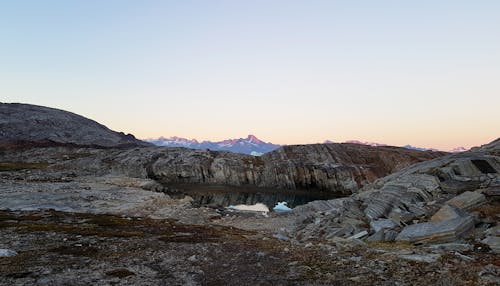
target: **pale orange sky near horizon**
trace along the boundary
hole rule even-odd
[[[36,104],[67,110],[93,119],[115,130],[133,134],[139,138],[178,136],[213,141],[255,135],[264,141],[279,144],[300,144],[357,140],[400,146],[406,145],[447,150],[460,146],[468,148],[488,143],[500,135],[500,1],[481,0],[477,1],[301,1],[285,0],[241,2],[237,1],[140,1],[114,0],[104,1],[84,0],[52,2],[30,1],[5,1],[0,4],[0,101]]]

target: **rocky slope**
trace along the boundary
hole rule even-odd
[[[354,239],[365,238],[370,242],[385,241],[396,241],[431,244],[456,242],[464,243],[470,247],[484,244],[495,252],[500,251],[500,240],[498,228],[500,216],[500,139],[491,143],[467,152],[442,157],[416,164],[378,180],[367,186],[351,197],[327,201],[319,201],[297,208],[296,213],[298,217],[295,231],[295,235],[303,240],[318,239],[336,240],[350,238]]]
[[[0,103],[0,143],[7,144],[14,141],[19,146],[19,141],[26,142],[47,142],[64,143],[110,147],[113,146],[149,146],[150,144],[136,139],[133,135],[115,132],[100,124],[94,121],[70,112],[65,111],[52,108],[26,104],[12,103]]]

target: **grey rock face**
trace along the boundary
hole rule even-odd
[[[60,143],[68,143],[81,145],[116,146],[148,146],[152,144],[138,140],[131,134],[126,135],[122,133],[115,132],[100,124],[94,121],[67,111],[34,105],[13,103],[0,103],[0,141],[50,141]]]
[[[474,222],[473,218],[468,216],[439,222],[431,222],[416,224],[405,227],[395,240],[406,241],[416,243],[443,242],[449,242],[454,241],[462,237],[474,228]]]
[[[262,156],[264,163],[264,180],[269,187],[287,188],[291,189],[312,188],[323,190],[336,190],[347,194],[381,177],[418,162],[446,155],[442,152],[423,152],[388,146],[379,147],[365,146],[357,144],[314,144],[310,145],[302,145],[286,146]]]
[[[8,249],[0,249],[0,257],[10,257],[18,255],[19,254],[15,251]]]
[[[490,236],[481,241],[483,242],[482,243],[486,244],[496,253],[500,254],[500,237],[494,236]]]
[[[380,230],[374,233],[374,234],[367,238],[367,241],[372,242],[390,241],[394,241],[398,234],[399,233],[393,230],[384,229],[380,229]]]
[[[328,145],[288,146],[260,157],[218,151],[157,147],[143,148],[100,150],[82,149],[76,152],[82,155],[59,164],[60,169],[76,169],[75,172],[104,175],[108,173],[143,178],[151,178],[166,184],[208,184],[213,185],[252,186],[277,189],[295,189],[329,191],[344,195],[350,194],[375,179],[405,165],[439,155],[433,152],[422,152],[398,148],[378,149],[384,147],[375,147],[350,144],[326,144]],[[383,161],[387,154],[399,160],[392,163]],[[48,152],[71,152],[57,149]],[[369,159],[362,159],[364,154],[368,154]]]
[[[439,221],[443,221],[457,218],[466,216],[467,215],[465,212],[460,209],[453,206],[448,205],[444,205],[442,208],[431,217],[431,221],[437,222]]]
[[[449,205],[454,206],[461,209],[471,209],[480,205],[486,202],[486,197],[482,194],[475,192],[466,191],[458,196],[457,196],[446,202]]]
[[[352,235],[366,228],[361,222],[370,223],[371,235],[367,241],[385,241],[388,230],[380,229],[378,224],[389,219],[400,225],[407,225],[398,236],[398,240],[402,240],[417,243],[427,243],[450,242],[461,238],[474,228],[474,219],[466,212],[477,207],[481,208],[483,203],[487,204],[487,209],[491,207],[496,193],[489,190],[498,190],[500,186],[500,158],[497,154],[500,149],[500,141],[494,144],[488,144],[486,149],[482,148],[476,148],[472,151],[442,157],[416,164],[370,183],[349,198],[350,205],[357,205],[355,213],[349,208],[339,208],[332,204],[322,203],[323,207],[320,212],[312,212],[308,207],[314,208],[318,203],[314,202],[297,209],[298,217],[305,217],[307,213],[309,225],[299,226],[305,222],[297,221],[299,230],[307,230],[307,237],[313,237],[320,236],[324,238],[335,236],[344,237],[348,234]],[[309,222],[323,221],[325,214],[334,211],[339,219],[331,219],[337,223],[328,223],[313,224]],[[492,218],[486,218],[485,223],[491,223]],[[392,236],[392,231],[397,231],[397,228],[390,230]],[[486,196],[482,193],[488,192]]]
[[[450,203],[460,208],[469,208],[477,206],[485,201],[485,196],[476,192],[469,192],[477,189],[495,187],[500,186],[500,157],[481,151],[476,151],[451,155],[419,163],[376,181],[372,185],[365,187],[357,197],[366,203],[365,214],[372,219],[388,216],[403,214],[407,222],[426,213],[426,205],[437,198],[455,196],[464,192]]]
[[[370,222],[370,225],[372,229],[376,232],[383,229],[393,229],[397,227],[399,225],[396,223],[391,219],[381,219],[379,220],[378,220]]]

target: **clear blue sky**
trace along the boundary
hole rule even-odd
[[[283,144],[320,142],[326,139],[337,141],[355,139],[399,145],[408,144],[446,149],[461,145],[468,147],[484,143],[500,136],[500,1],[289,1],[104,1],[76,0],[53,1],[0,1],[0,101],[30,103],[66,109],[94,119],[116,130],[132,133],[141,138],[174,135],[202,139],[220,139],[254,134],[265,140]]]

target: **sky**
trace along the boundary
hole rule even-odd
[[[91,118],[115,130],[133,134],[140,138],[171,136],[213,140],[243,137],[251,133],[264,140],[279,144],[297,144],[322,142],[327,139],[337,142],[355,139],[399,146],[409,144],[446,150],[459,146],[469,147],[484,144],[500,136],[500,1],[425,0],[417,1],[356,1],[298,1],[288,0],[218,1],[82,0],[16,1],[0,0],[0,101],[29,103],[63,109]]]

